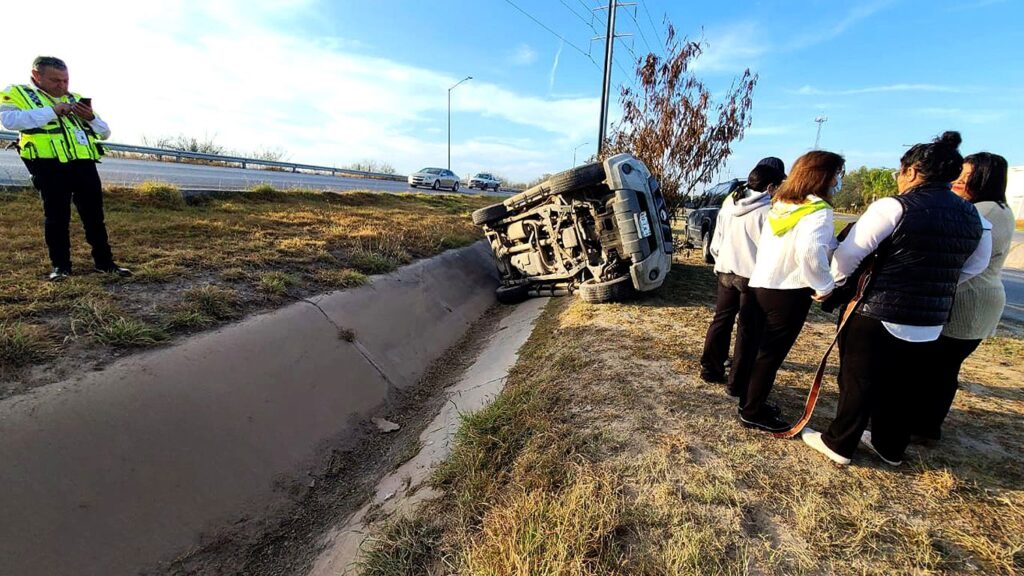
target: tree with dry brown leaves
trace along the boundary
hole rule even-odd
[[[705,41],[677,40],[674,28],[669,24],[664,58],[652,53],[637,62],[638,90],[623,86],[620,99],[623,111],[623,119],[614,126],[602,158],[621,152],[629,152],[640,158],[658,179],[667,203],[672,212],[716,175],[732,151],[732,144],[741,139],[751,120],[752,93],[758,77],[747,69],[732,84],[721,101],[714,101],[711,93],[691,68],[707,46]]]

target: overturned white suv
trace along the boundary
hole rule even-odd
[[[671,267],[673,246],[669,216],[657,182],[643,163],[631,154],[619,154],[599,163],[590,164],[554,175],[544,182],[496,204],[477,210],[472,214],[473,222],[482,227],[496,257],[501,280],[496,296],[501,303],[516,303],[531,296],[562,295],[577,292],[584,301],[598,303],[623,300],[639,292],[654,290],[662,284]]]

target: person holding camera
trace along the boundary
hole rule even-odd
[[[961,138],[958,132],[947,132],[932,142],[913,145],[902,157],[896,177],[898,195],[873,201],[835,251],[831,271],[837,286],[850,282],[863,286],[859,301],[838,335],[840,355],[837,413],[824,433],[805,428],[801,437],[806,444],[840,465],[849,464],[858,444],[863,444],[889,465],[900,466],[916,417],[929,396],[935,394],[934,382],[918,382],[933,358],[929,357],[930,343],[939,338],[950,315],[958,284],[986,269],[991,249],[990,227],[973,205],[953,194],[949,184],[959,176],[964,160],[958,150]]]
[[[72,270],[69,229],[72,202],[78,210],[97,271],[129,277],[131,272],[115,263],[108,240],[104,218],[101,182],[95,165],[104,152],[98,141],[109,138],[110,128],[92,109],[91,100],[68,90],[69,76],[66,64],[56,57],[40,56],[34,60],[31,73],[31,84],[8,86],[0,95],[0,125],[7,129],[20,132],[18,147],[22,159],[42,200],[44,216],[44,236],[52,267],[49,279],[57,282],[68,277]]]

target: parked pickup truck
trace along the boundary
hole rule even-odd
[[[578,294],[584,301],[596,303],[623,300],[638,292],[653,290],[661,286],[671,267],[673,246],[669,215],[657,181],[642,162],[631,154],[619,154],[599,163],[588,164],[553,176],[544,182],[498,203],[472,213],[473,224],[481,226],[495,254],[501,282],[496,295],[501,303],[515,303],[532,296]]]
[[[702,194],[686,202],[686,220],[684,246],[690,248],[700,247],[705,263],[715,263],[710,251],[710,246],[714,233],[717,217],[722,204],[726,197],[745,182],[744,180],[735,179],[714,185]]]

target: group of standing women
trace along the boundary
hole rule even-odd
[[[894,175],[899,195],[874,201],[854,225],[835,238],[831,198],[841,189],[845,162],[839,154],[817,150],[798,157],[787,177],[781,159],[764,158],[751,172],[745,185],[723,202],[710,248],[719,280],[716,310],[701,358],[701,378],[713,382],[726,382],[730,394],[738,399],[738,418],[742,425],[772,433],[791,429],[778,406],[768,401],[777,374],[800,332],[814,300],[828,309],[854,307],[840,331],[839,401],[835,417],[824,432],[803,429],[802,441],[835,462],[847,465],[860,443],[889,464],[898,466],[912,437],[936,441],[955,394],[960,366],[985,337],[993,336],[1006,301],[999,275],[1010,245],[1015,220],[1005,201],[1007,162],[1000,156],[983,152],[963,158],[958,150],[961,139],[957,132],[947,132],[933,141],[909,147]],[[727,358],[733,322],[738,315],[737,337],[726,380]]]

